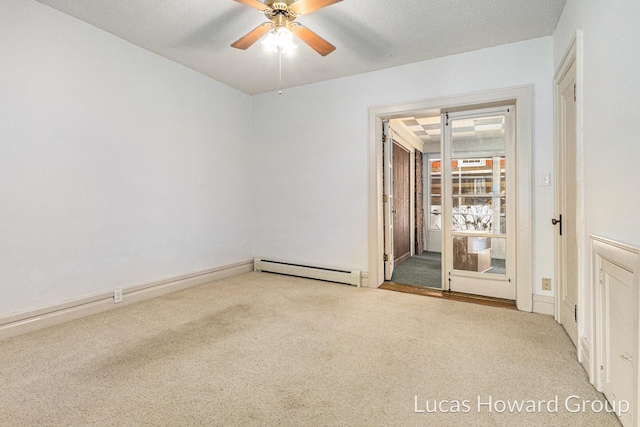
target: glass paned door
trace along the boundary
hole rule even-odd
[[[443,228],[445,235],[447,281],[450,290],[509,299],[515,299],[515,282],[510,278],[515,276],[515,236],[513,231],[514,175],[512,164],[515,143],[511,113],[507,107],[497,109],[450,114],[446,120],[446,127],[443,157],[443,179],[445,192],[443,198]]]

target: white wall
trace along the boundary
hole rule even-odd
[[[98,293],[242,261],[252,257],[252,184],[250,119],[250,97],[34,1],[0,0],[0,317]]]
[[[637,74],[640,69],[640,3],[636,0],[621,0],[606,2],[568,0],[553,37],[554,51],[554,67],[558,66],[577,28],[583,30],[584,42],[584,82],[583,86],[584,126],[585,208],[586,232],[621,241],[636,246],[640,246],[640,227],[637,222],[640,209],[640,192],[638,188],[640,181],[640,121],[638,117],[640,102],[640,81]]]
[[[368,108],[525,84],[534,84],[534,183],[542,172],[552,171],[552,38],[548,37],[286,90],[281,97],[274,93],[250,97],[34,1],[0,0],[0,290],[0,317],[106,291],[233,263],[257,256],[368,271]],[[538,294],[540,277],[553,277],[552,228],[547,224],[554,211],[551,187],[534,187],[535,289]]]
[[[286,90],[281,97],[274,93],[253,96],[253,122],[255,149],[256,222],[255,249],[256,256],[337,267],[368,270],[368,108],[528,84],[534,85],[534,220],[535,249],[534,254],[534,291],[540,294],[540,277],[553,277],[553,230],[549,222],[553,214],[553,188],[537,186],[539,174],[553,170],[552,96],[552,37],[537,39],[438,59]]]

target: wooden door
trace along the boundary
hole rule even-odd
[[[393,224],[394,262],[396,266],[407,259],[411,256],[410,198],[410,152],[394,142],[393,147]]]
[[[577,223],[577,135],[576,76],[576,65],[574,61],[560,81],[558,88],[559,103],[558,108],[558,133],[557,171],[558,181],[556,209],[556,216],[553,221],[557,228],[556,239],[556,281],[560,299],[559,316],[558,320],[563,326],[576,347],[578,342],[577,310],[578,300],[578,246]]]

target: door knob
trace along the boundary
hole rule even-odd
[[[562,215],[560,214],[558,219],[553,218],[551,222],[552,222],[553,225],[558,225],[559,223],[559,234],[562,235]]]
[[[396,214],[397,212],[397,210],[392,210],[392,213]]]

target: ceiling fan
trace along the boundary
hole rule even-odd
[[[343,0],[267,0],[263,3],[257,0],[235,0],[235,1],[262,11],[270,21],[262,24],[232,44],[232,47],[244,50],[250,47],[267,33],[272,32],[276,45],[282,48],[286,45],[292,46],[290,34],[294,34],[318,53],[324,57],[335,50],[334,46],[298,22],[294,22],[297,18]]]

